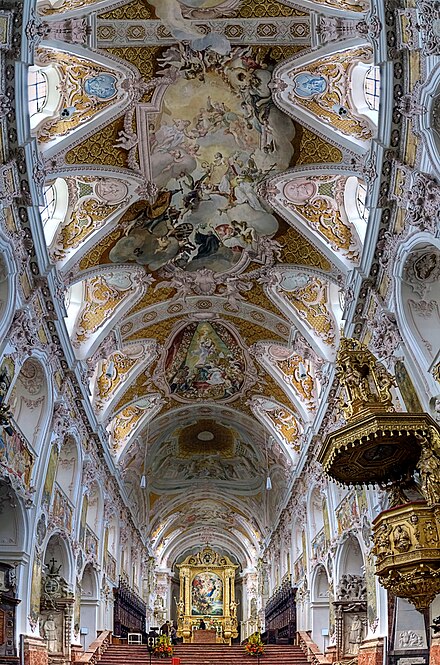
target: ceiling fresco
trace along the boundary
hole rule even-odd
[[[178,541],[188,550],[205,542],[224,547],[237,559],[255,566],[261,544],[274,524],[295,473],[306,453],[305,435],[319,412],[320,398],[339,339],[344,306],[339,294],[349,271],[361,264],[364,228],[352,210],[360,178],[352,168],[372,134],[371,121],[360,115],[348,93],[350,72],[373,58],[369,46],[328,50],[321,59],[311,47],[312,11],[337,2],[307,2],[308,8],[267,0],[138,0],[123,3],[106,0],[41,0],[37,7],[48,24],[57,25],[66,10],[73,18],[89,16],[85,42],[54,49],[43,38],[34,62],[58,82],[58,100],[51,117],[41,118],[34,129],[48,173],[46,184],[57,191],[53,220],[45,229],[50,259],[57,266],[66,298],[66,323],[78,362],[84,364],[94,412],[109,438],[109,449],[126,486],[133,510],[160,563],[172,566]],[[334,139],[327,132],[338,104],[348,108]],[[355,18],[361,5],[345,3]],[[273,489],[265,490],[269,475]]]
[[[244,385],[249,372],[245,359],[244,350],[229,328],[215,321],[210,322],[204,321],[187,325],[175,335],[165,356],[163,365],[158,367],[160,374],[165,376],[165,382],[169,392],[176,400],[188,401],[209,399],[229,402],[238,396]]]

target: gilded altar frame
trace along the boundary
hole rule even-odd
[[[196,554],[188,556],[183,562],[177,565],[180,575],[180,595],[177,603],[178,615],[178,636],[183,638],[184,643],[192,642],[194,629],[198,627],[202,618],[208,626],[217,629],[216,641],[225,644],[231,644],[231,640],[238,636],[236,611],[237,605],[235,598],[235,576],[238,565],[233,563],[227,556],[218,554],[211,547],[207,546]],[[193,582],[201,573],[214,576],[222,581],[222,614],[210,614],[209,609],[206,614],[193,612]]]

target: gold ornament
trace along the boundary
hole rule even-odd
[[[440,435],[437,426],[431,425],[428,429],[427,435],[419,437],[419,443],[421,446],[421,452],[417,467],[420,475],[421,483],[421,490],[425,498],[429,505],[440,504]]]
[[[354,339],[342,339],[337,358],[337,372],[341,389],[341,409],[347,422],[345,426],[327,435],[318,459],[327,474],[339,482],[347,484],[382,483],[386,481],[396,481],[407,477],[415,468],[420,456],[423,441],[432,438],[431,428],[437,429],[433,420],[428,414],[395,413],[393,405],[391,391],[394,380],[366,347]],[[430,477],[426,481],[432,489],[434,480]]]
[[[383,512],[373,521],[374,545],[373,552],[376,556],[376,572],[382,585],[396,596],[408,599],[420,611],[425,610],[440,591],[440,512],[437,506],[428,506],[426,502],[420,501],[397,507]]]

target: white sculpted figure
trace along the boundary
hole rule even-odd
[[[359,615],[355,615],[351,624],[350,629],[348,641],[349,643],[349,653],[353,655],[357,655],[359,651],[359,647],[362,640],[362,623],[360,619]]]
[[[58,652],[58,645],[57,630],[56,623],[52,614],[50,614],[46,620],[43,627],[44,638],[46,639],[47,643],[48,653],[54,653]]]

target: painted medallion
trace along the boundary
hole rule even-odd
[[[165,366],[165,377],[171,394],[186,401],[205,399],[224,400],[230,399],[241,390],[244,381],[246,368],[243,350],[231,333],[226,327],[217,322],[203,322],[199,323],[193,322],[177,333],[168,351]]]

